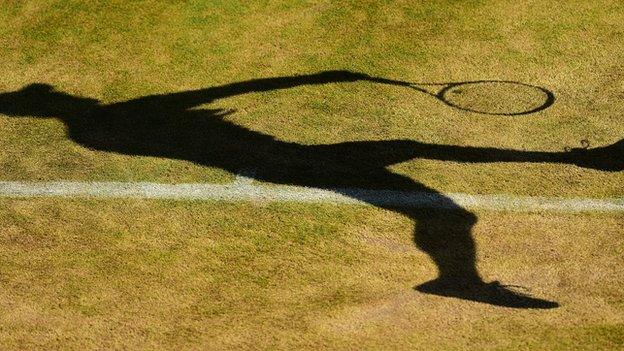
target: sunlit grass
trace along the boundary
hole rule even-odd
[[[0,348],[90,349],[134,348],[271,349],[368,348],[464,349],[615,349],[624,343],[622,278],[624,218],[620,215],[481,213],[474,235],[478,245],[479,269],[486,279],[529,287],[533,295],[558,301],[562,307],[546,311],[511,310],[477,303],[418,294],[411,288],[436,276],[435,266],[412,244],[412,222],[393,213],[370,208],[322,205],[282,205],[141,201],[2,200],[0,210]],[[428,143],[559,152],[588,138],[593,148],[622,139],[624,102],[624,10],[622,1],[433,1],[104,1],[0,0],[0,92],[17,90],[31,83],[48,83],[67,93],[111,103],[148,95],[197,89],[252,79],[344,69],[417,82],[449,82],[493,79],[518,81],[547,88],[557,96],[553,107],[532,115],[510,117],[477,114],[451,108],[424,93],[363,82],[307,87],[239,96],[201,107],[236,110],[226,118],[240,125],[286,141],[309,145],[359,140],[410,139]],[[180,182],[231,182],[233,175],[223,170],[172,159],[132,156],[85,149],[68,138],[61,120],[5,116],[0,105],[0,180],[72,180]],[[391,166],[392,170],[440,191],[566,197],[624,197],[624,172],[610,173],[562,164],[469,164],[417,159]]]
[[[315,72],[328,69],[350,69],[383,76],[423,82],[446,82],[482,79],[510,79],[542,86],[553,91],[557,99],[555,106],[538,114],[518,117],[487,116],[455,110],[424,94],[366,83],[308,87],[291,90],[247,95],[216,102],[213,107],[237,110],[228,118],[244,126],[286,140],[307,144],[334,143],[351,140],[408,139],[441,144],[488,146],[526,150],[558,151],[579,145],[580,139],[589,139],[594,147],[618,141],[623,133],[621,86],[622,41],[614,40],[623,11],[617,1],[591,6],[584,2],[557,4],[556,13],[543,10],[540,2],[524,7],[502,1],[488,6],[452,2],[415,6],[408,2],[354,2],[334,6],[329,2],[192,2],[188,4],[146,1],[134,2],[35,1],[14,3],[0,8],[2,39],[0,61],[4,75],[1,89],[13,90],[34,82],[46,82],[72,94],[100,99],[104,103],[130,99],[149,94],[175,92],[256,78]],[[76,179],[222,182],[229,179],[222,171],[180,162],[89,152],[67,142],[60,122],[2,118],[0,133],[1,161],[4,179]],[[394,167],[398,171],[442,191],[602,197],[621,195],[622,176],[565,165],[536,164],[532,165],[504,164],[464,165],[416,159]]]
[[[562,307],[551,310],[517,310],[417,293],[412,287],[436,276],[435,265],[413,246],[409,220],[390,212],[363,207],[324,205],[267,205],[150,201],[3,200],[0,207],[0,250],[2,286],[0,306],[5,312],[0,318],[0,345],[4,348],[88,349],[95,348],[199,348],[203,349],[244,348],[408,348],[446,349],[450,348],[513,349],[525,345],[532,348],[565,349],[571,347],[583,349],[615,348],[622,343],[623,304],[621,288],[624,240],[621,215],[550,215],[507,213],[479,213],[480,221],[473,233],[479,248],[479,268],[486,279],[519,285],[534,295],[557,300]]]

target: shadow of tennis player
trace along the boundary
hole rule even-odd
[[[191,108],[221,99],[242,94],[311,85],[361,81],[381,82],[366,75],[344,71],[329,71],[315,74],[251,80],[198,90],[143,97],[119,103],[104,105],[97,100],[79,97],[56,91],[47,84],[32,84],[18,91],[0,94],[0,113],[12,116],[54,117],[63,121],[72,140],[90,149],[130,155],[162,157],[191,161],[202,165],[221,168],[233,173],[251,169],[255,170],[254,178],[267,182],[328,189],[402,214],[418,222],[414,237],[415,244],[430,256],[439,270],[438,278],[416,287],[417,291],[504,306],[522,308],[554,308],[557,303],[527,296],[509,289],[497,282],[484,282],[476,268],[475,245],[470,232],[477,217],[437,191],[387,169],[389,165],[415,158],[437,159],[458,162],[544,162],[565,163],[609,171],[620,171],[623,167],[624,141],[598,149],[575,149],[568,152],[532,152],[486,148],[428,144],[410,140],[363,141],[321,145],[305,145],[278,140],[271,136],[242,127],[224,119],[230,111]],[[372,200],[353,188],[381,188],[426,192],[435,202],[435,208],[411,208]]]

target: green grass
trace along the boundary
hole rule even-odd
[[[623,32],[621,3],[611,1],[594,5],[572,1],[551,10],[541,1],[519,9],[515,3],[440,2],[415,6],[411,2],[357,1],[337,6],[326,2],[284,1],[254,2],[136,2],[26,1],[1,7],[0,61],[4,73],[1,88],[7,92],[37,81],[52,84],[62,91],[111,103],[150,94],[182,91],[256,78],[315,72],[328,69],[350,69],[383,76],[423,82],[458,81],[485,79],[510,79],[546,87],[556,93],[556,105],[540,113],[522,117],[487,116],[455,110],[423,94],[366,83],[309,87],[242,96],[216,102],[213,107],[237,110],[229,119],[243,126],[287,140],[307,144],[332,143],[353,140],[408,139],[441,144],[487,146],[525,150],[561,151],[565,146],[578,146],[581,139],[589,139],[594,147],[619,141],[624,131],[621,121],[623,106],[620,65],[624,50],[616,35]],[[90,152],[68,141],[58,120],[0,119],[0,163],[4,179],[144,180],[170,182],[220,182],[232,179],[223,171],[177,161]],[[622,195],[623,175],[600,172],[567,165],[535,164],[458,164],[417,159],[393,166],[395,170],[442,191],[567,196],[613,197]]]
[[[515,310],[416,293],[411,288],[436,276],[435,266],[412,244],[412,222],[396,214],[368,207],[140,201],[1,200],[0,209],[0,321],[0,349],[175,348],[252,349],[334,348],[511,349],[616,349],[623,344],[624,318],[621,269],[624,243],[623,215],[480,213],[474,236],[478,246],[478,266],[485,279],[531,287],[533,295],[558,301],[562,307],[545,311]],[[47,83],[66,93],[112,103],[144,96],[197,89],[253,79],[343,69],[417,82],[446,82],[491,79],[513,80],[544,87],[556,94],[556,104],[536,114],[516,117],[483,115],[450,108],[424,93],[363,82],[311,86],[237,96],[200,107],[236,110],[226,118],[239,125],[286,141],[309,145],[372,140],[409,139],[428,143],[558,152],[587,138],[594,147],[610,144],[622,139],[624,102],[624,7],[621,1],[422,1],[100,1],[0,0],[0,92],[16,91],[31,83]],[[96,180],[176,182],[229,182],[234,176],[223,170],[172,159],[116,154],[87,149],[69,139],[61,120],[5,115],[0,107],[0,180]],[[624,197],[624,172],[605,172],[565,164],[461,163],[416,159],[391,166],[392,170],[442,192],[579,197]]]
[[[623,344],[624,300],[621,289],[624,240],[623,215],[552,215],[505,213],[479,213],[480,221],[474,232],[479,251],[479,269],[487,280],[498,279],[530,289],[531,294],[558,301],[562,306],[552,310],[517,310],[417,293],[412,287],[436,276],[435,267],[424,253],[414,249],[410,233],[410,220],[391,212],[362,207],[323,205],[266,205],[148,201],[2,200],[0,208],[1,310],[11,311],[0,316],[1,348],[91,349],[100,348],[181,349],[367,348],[486,349],[614,349]]]

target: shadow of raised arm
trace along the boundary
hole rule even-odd
[[[506,162],[529,163],[550,163],[573,164],[581,167],[612,172],[624,170],[624,138],[610,145],[596,148],[575,148],[568,151],[557,152],[537,151],[528,151],[496,148],[490,147],[476,147],[453,145],[444,145],[423,143],[414,141],[408,143],[415,158],[419,158],[466,163],[487,163]]]
[[[334,83],[354,82],[360,80],[367,79],[367,75],[344,70],[335,70],[333,71],[325,71],[312,74],[253,79],[244,81],[231,83],[213,87],[187,91],[157,95],[150,95],[128,101],[124,104],[138,104],[159,106],[166,109],[188,109],[220,99],[251,93],[288,89],[308,85],[318,85]]]

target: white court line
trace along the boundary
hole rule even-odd
[[[589,211],[612,212],[624,212],[624,198],[599,199],[577,198],[558,198],[500,195],[477,195],[458,193],[443,194],[388,190],[372,190],[353,188],[321,189],[296,186],[267,186],[255,185],[245,176],[230,184],[191,183],[187,184],[173,184],[134,182],[76,182],[72,181],[40,182],[0,181],[0,197],[18,198],[41,197],[119,198],[171,199],[178,200],[249,201],[357,204],[370,204],[382,206],[398,206],[422,208],[471,208],[519,211],[552,211],[575,212]]]

